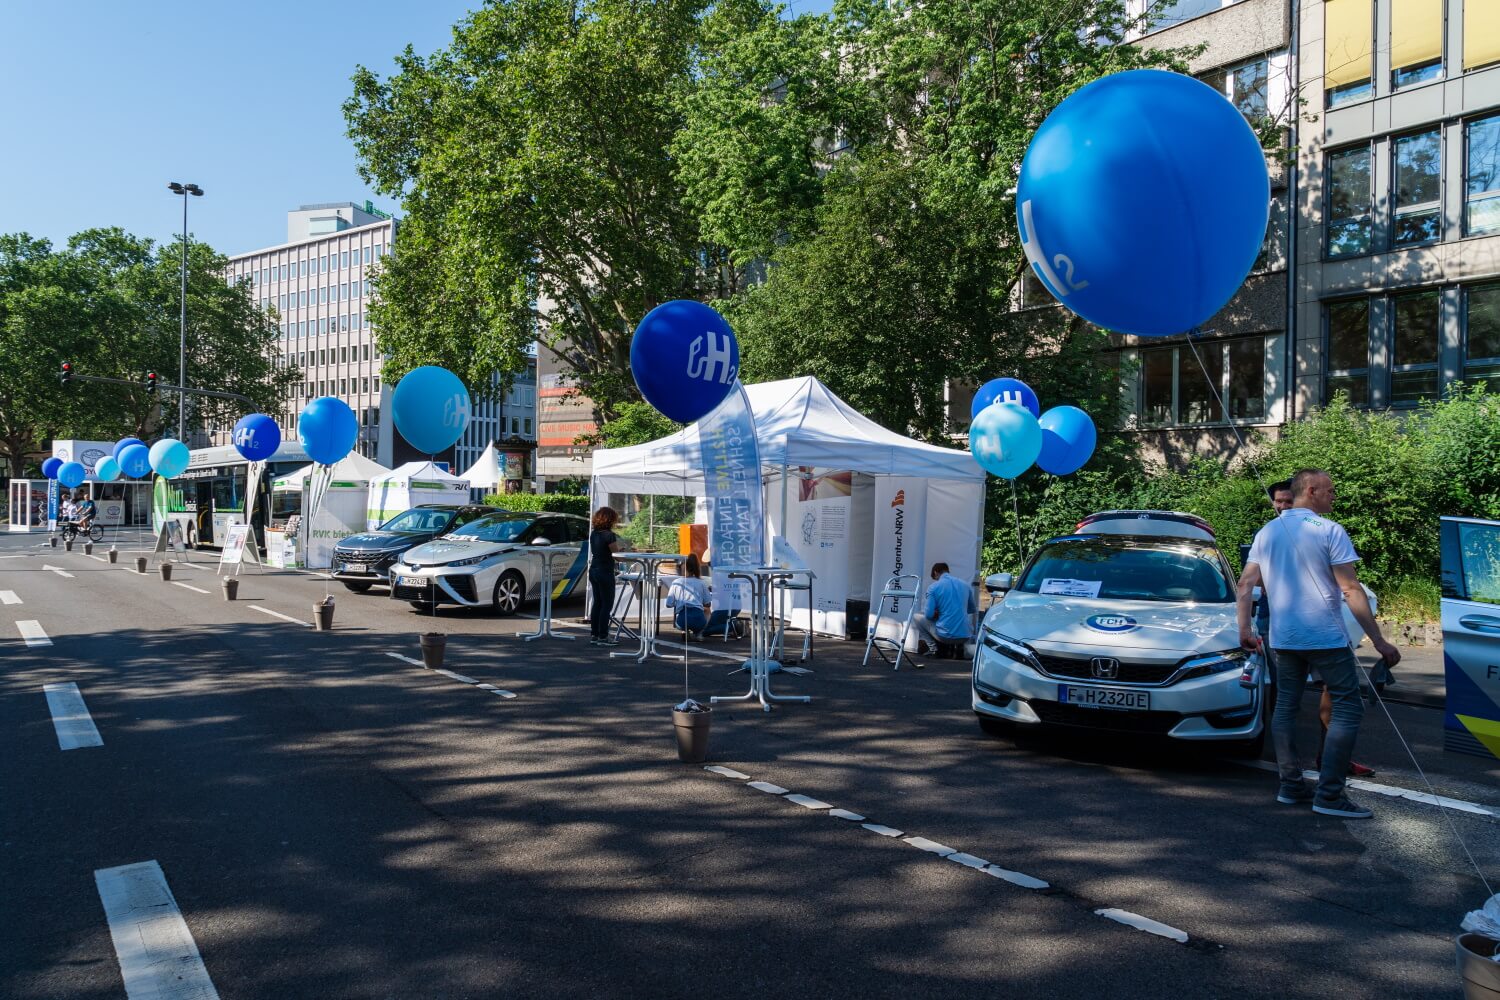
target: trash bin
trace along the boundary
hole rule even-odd
[[[116,548],[112,547],[107,553],[109,564],[117,564],[118,552]]]
[[[221,581],[221,586],[225,600],[229,601],[233,601],[237,599],[237,591],[239,583],[238,579],[234,577],[224,577]]]
[[[677,738],[679,760],[688,763],[702,763],[707,758],[712,712],[707,706],[702,706],[702,711],[690,712],[673,709],[674,728]]]
[[[437,669],[442,667],[445,655],[446,635],[442,633],[432,632],[427,632],[420,635],[420,648],[424,665],[430,669]]]
[[[334,611],[334,601],[332,597],[328,597],[323,600],[314,603],[313,608],[315,619],[315,628],[319,631],[326,631],[331,630]]]
[[[164,561],[158,565],[159,571],[162,581],[171,581],[172,569],[173,564],[169,561]]]
[[[1465,1000],[1500,1000],[1500,965],[1493,958],[1500,949],[1500,942],[1480,934],[1466,933],[1458,937],[1456,943],[1456,960],[1463,987]]]
[[[145,574],[147,569],[148,561],[147,557],[142,556],[136,558],[136,565],[138,573]]]

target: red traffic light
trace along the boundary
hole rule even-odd
[[[66,362],[61,363],[60,382],[65,383],[71,379],[73,374],[71,364]]]
[[[157,381],[158,377],[155,372],[148,372],[146,376],[146,383],[145,388],[148,393],[154,393],[157,387]]]

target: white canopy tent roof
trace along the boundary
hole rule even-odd
[[[371,477],[371,487],[376,488],[387,485],[400,486],[414,480],[441,483],[447,485],[467,484],[466,479],[444,471],[429,460],[409,462],[394,469]]]
[[[853,409],[813,376],[745,386],[756,424],[756,435],[762,467],[808,466],[883,475],[983,482],[985,473],[968,452],[934,446],[892,432]],[[697,422],[674,434],[658,440],[624,448],[596,450],[593,455],[594,493],[664,493],[701,495],[705,493]]]
[[[332,467],[332,479],[337,480],[355,480],[367,483],[372,480],[389,474],[391,470],[370,459],[352,451]],[[314,472],[317,466],[311,464],[276,478],[273,487],[285,489],[300,489],[304,483]]]
[[[471,489],[489,489],[498,490],[503,488],[505,481],[504,472],[500,457],[492,441],[475,462],[460,478],[468,480]]]

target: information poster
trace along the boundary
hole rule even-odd
[[[226,566],[235,566],[237,571],[243,559],[251,526],[243,524],[237,524],[229,527],[225,535],[221,552],[220,569]]]
[[[814,575],[812,621],[814,631],[831,635],[843,635],[851,555],[852,474],[847,471],[804,467],[792,470],[786,525],[780,531]],[[790,613],[791,622],[799,628],[806,623],[808,613],[806,592],[794,592],[795,606]]]

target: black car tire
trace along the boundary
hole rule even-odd
[[[374,585],[373,581],[342,581],[346,589],[354,593],[364,593],[370,590]]]
[[[525,581],[521,574],[514,570],[506,570],[496,581],[492,597],[492,604],[496,613],[502,616],[514,615],[520,608],[525,596]]]

